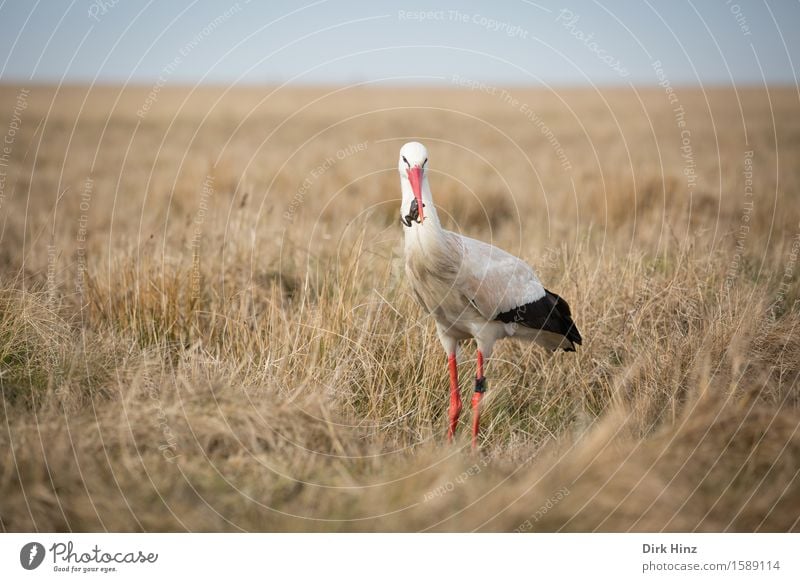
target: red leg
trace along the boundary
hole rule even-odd
[[[473,411],[472,438],[472,446],[473,450],[477,448],[477,441],[479,433],[480,421],[480,404],[486,388],[486,384],[483,369],[483,353],[479,349],[477,352],[477,371],[475,387],[475,391],[473,395],[471,403]]]
[[[448,355],[448,359],[450,378],[450,394],[449,417],[448,442],[452,442],[455,432],[457,423],[462,409],[462,405],[458,383],[458,376],[456,356],[454,352]]]

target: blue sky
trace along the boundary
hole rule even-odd
[[[298,2],[245,0],[162,2],[138,0],[0,0],[0,82],[117,82],[152,83],[160,78],[167,84],[208,82],[230,84],[290,82],[307,84],[369,82],[406,83],[452,83],[453,78],[520,85],[656,84],[654,61],[660,61],[671,84],[728,84],[797,83],[795,67],[800,66],[800,0],[768,2],[743,0],[614,2],[574,1],[553,2],[518,0],[483,2],[304,0]]]

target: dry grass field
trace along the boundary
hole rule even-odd
[[[0,87],[0,227],[0,531],[783,531],[800,529],[800,105],[792,89],[588,89],[458,88],[172,88]],[[433,194],[446,226],[493,243],[532,262],[546,286],[568,299],[585,342],[576,354],[552,354],[514,342],[500,343],[490,366],[480,454],[470,454],[467,410],[455,446],[444,443],[448,394],[446,361],[430,321],[417,307],[403,278],[397,151],[410,138],[427,144]],[[474,345],[466,345],[461,357],[462,390],[468,400],[474,372]]]

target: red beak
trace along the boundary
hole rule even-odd
[[[408,177],[412,187],[413,193],[417,202],[420,222],[424,221],[423,205],[421,192],[422,174],[423,171],[421,167],[415,167],[407,169]]]

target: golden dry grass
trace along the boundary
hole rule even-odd
[[[195,530],[787,531],[800,529],[800,338],[800,264],[800,119],[797,94],[787,89],[676,89],[688,125],[693,167],[682,156],[679,122],[662,89],[558,90],[508,89],[518,104],[478,91],[443,89],[292,88],[162,89],[146,114],[138,116],[150,88],[33,87],[25,100],[0,200],[0,381],[4,416],[0,442],[0,526],[4,531]],[[577,354],[546,355],[533,346],[505,342],[490,365],[481,454],[469,454],[467,410],[457,446],[443,444],[447,401],[446,366],[430,321],[422,316],[403,281],[396,151],[411,137],[429,146],[433,194],[448,225],[517,253],[536,266],[546,286],[567,298],[586,341]],[[0,119],[12,119],[20,88],[0,88]],[[461,367],[464,396],[471,390],[475,348],[466,346]],[[747,196],[745,170],[752,169],[752,196]]]

